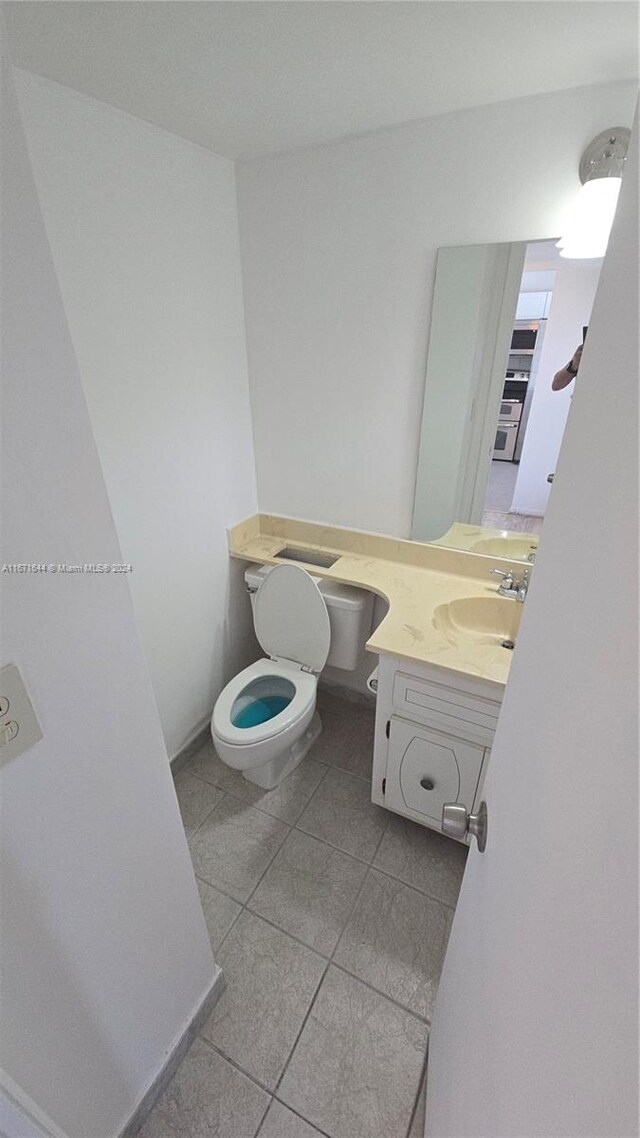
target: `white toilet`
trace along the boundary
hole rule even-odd
[[[321,732],[321,720],[315,709],[318,677],[326,663],[345,669],[355,669],[371,624],[373,596],[359,589],[315,578],[297,565],[279,565],[273,568],[252,566],[244,573],[252,601],[255,630],[259,643],[269,658],[263,658],[246,668],[227,684],[216,701],[211,722],[212,738],[220,758],[231,767],[242,771],[247,779],[268,790],[277,786],[300,762]]]

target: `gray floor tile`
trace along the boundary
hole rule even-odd
[[[340,770],[330,769],[297,824],[300,829],[366,861],[370,861],[373,857],[385,828],[389,816],[388,812],[372,803],[370,784]]]
[[[417,1014],[430,1019],[452,919],[452,910],[396,880],[374,870],[370,870],[354,911],[345,929],[334,957],[334,961]]]
[[[408,1130],[423,1065],[427,1036],[426,1025],[357,980],[330,966],[291,1059],[279,1090],[279,1097],[311,1122],[334,1138],[402,1138]]]
[[[241,771],[234,770],[225,765],[215,751],[212,743],[208,743],[192,759],[187,769],[201,778],[269,814],[291,824],[296,822],[324,775],[326,767],[306,757],[298,767],[284,779],[281,785],[271,791],[266,791],[245,778]]]
[[[250,900],[249,907],[327,957],[332,953],[352,909],[366,872],[366,865],[314,838],[294,830],[289,835]]]
[[[326,709],[320,711],[323,728],[321,735],[310,752],[310,759],[344,770],[371,783],[373,756],[374,728],[375,715],[373,710],[363,706],[335,700]],[[339,702],[342,706],[337,708]]]
[[[488,510],[483,513],[482,520],[482,525],[492,528],[505,529],[515,532],[541,535],[544,518],[494,510]]]
[[[488,511],[500,511],[509,512],[512,504],[519,467],[516,463],[498,460],[492,460],[485,495],[484,508]]]
[[[196,777],[184,770],[176,776],[174,783],[183,824],[187,835],[192,834],[215,806],[223,797],[223,791]]]
[[[241,772],[232,769],[222,762],[214,748],[213,742],[210,738],[206,743],[187,763],[185,769],[200,778],[222,789],[233,792],[241,779],[246,783]]]
[[[259,918],[245,911],[236,922],[220,950],[219,959],[226,981],[226,987],[201,1033],[264,1085],[274,1088],[284,1068],[324,971],[324,959]]]
[[[316,701],[317,709],[320,714],[335,712],[342,715],[348,714],[352,702],[337,694],[335,691],[320,684],[317,690],[317,699]]]
[[[467,856],[466,847],[432,830],[394,814],[390,816],[388,826],[373,863],[376,867],[450,906],[455,906],[459,892]]]
[[[269,1101],[269,1096],[203,1041],[196,1039],[169,1085],[148,1117],[139,1133],[139,1138],[254,1138]]]
[[[278,820],[232,797],[228,794],[208,817],[190,840],[191,855],[196,875],[242,903],[246,901],[288,833],[288,827]]]
[[[253,803],[257,808],[290,824],[297,821],[314,792],[326,773],[327,768],[306,757],[295,770],[288,775],[278,787],[271,791],[266,791],[242,778],[242,785],[231,792]]]
[[[206,882],[196,878],[202,906],[212,948],[216,952],[242,909],[241,905],[225,895]]]
[[[258,1138],[323,1138],[317,1130],[281,1103],[273,1099],[270,1108],[259,1132]]]
[[[341,706],[337,709],[333,704],[339,701],[334,701],[326,707],[318,707],[322,725],[322,730],[319,737],[309,752],[310,758],[321,763],[334,766],[336,754],[346,749],[350,728],[349,708],[343,710]]]
[[[375,710],[375,697],[367,691],[355,690],[340,686],[326,686],[322,681],[317,688],[317,705],[320,712],[328,707],[347,713],[351,707],[362,707],[369,710]]]

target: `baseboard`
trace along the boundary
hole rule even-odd
[[[195,730],[190,739],[170,761],[171,770],[174,775],[186,764],[188,760],[210,740],[210,720],[208,719],[199,725]]]
[[[128,1121],[119,1133],[118,1138],[133,1138],[138,1132],[158,1099],[169,1083],[198,1033],[224,990],[224,977],[219,969],[215,980],[192,1018],[183,1030],[171,1049],[161,1069],[144,1095]]]

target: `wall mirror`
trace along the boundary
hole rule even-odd
[[[561,258],[554,240],[440,248],[437,256],[411,538],[480,553],[533,561],[573,393],[574,381],[561,390],[552,390],[553,377],[572,357],[587,328],[603,259],[573,260]]]

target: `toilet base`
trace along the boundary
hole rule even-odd
[[[244,778],[266,790],[275,789],[299,764],[319,737],[322,727],[320,716],[316,710],[304,734],[282,754],[252,769],[243,771]]]

